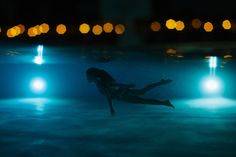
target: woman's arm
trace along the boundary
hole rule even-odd
[[[104,89],[105,95],[107,99],[110,111],[111,115],[115,115],[115,111],[113,107],[112,98],[111,93],[106,89]]]
[[[115,111],[113,107],[112,100],[108,95],[107,97],[108,103],[110,111],[111,116],[112,115],[115,115]]]

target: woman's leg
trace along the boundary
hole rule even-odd
[[[131,103],[146,104],[157,105],[161,105],[170,107],[175,108],[174,105],[173,106],[169,100],[164,100],[164,101],[153,99],[143,98],[135,96],[129,96],[131,97],[126,97],[122,99],[125,101]]]
[[[141,89],[132,89],[132,93],[135,95],[143,95],[147,92],[159,86],[170,83],[171,82],[173,81],[171,80],[164,80],[162,79],[161,81],[154,83],[152,83],[148,85]]]

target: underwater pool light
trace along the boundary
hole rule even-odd
[[[35,93],[39,93],[37,94],[42,93],[46,90],[46,83],[44,79],[40,78],[34,78],[35,79],[32,79],[30,84],[31,90]]]
[[[203,80],[203,87],[204,91],[210,94],[215,94],[220,92],[221,90],[221,84],[220,80],[215,77],[209,77]]]
[[[217,57],[213,56],[211,56],[209,60],[209,67],[212,68],[216,68],[217,66]]]
[[[41,65],[43,62],[43,58],[39,56],[35,56],[34,61],[34,63]]]
[[[217,61],[217,57],[216,56],[212,56],[209,58],[209,62],[210,74],[209,76],[203,79],[202,84],[202,88],[205,93],[210,94],[215,96],[221,92],[222,92],[222,87],[221,80],[217,77],[216,76]]]
[[[205,88],[209,91],[214,91],[219,89],[219,84],[217,80],[215,79],[210,79],[206,80],[205,84]]]
[[[37,49],[37,53],[38,53],[36,57],[35,55],[33,62],[36,64],[41,65],[42,64],[44,60],[43,59],[43,47],[44,49],[43,45],[38,45]]]

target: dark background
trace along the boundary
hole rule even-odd
[[[162,42],[197,41],[227,41],[235,40],[236,27],[229,31],[226,31],[221,28],[221,22],[226,19],[230,19],[233,23],[236,17],[235,15],[233,2],[229,0],[220,1],[206,0],[125,0],[117,0],[113,1],[107,0],[80,0],[74,1],[70,0],[62,1],[26,1],[0,0],[0,25],[2,28],[2,33],[9,27],[22,23],[28,27],[47,22],[54,27],[58,24],[63,23],[69,25],[70,29],[77,30],[79,24],[86,22],[92,25],[99,24],[103,24],[108,21],[114,24],[123,23],[126,27],[126,31],[122,38],[113,34],[108,35],[104,34],[98,38],[90,35],[85,38],[72,32],[69,36],[63,38],[67,40],[93,43],[100,44],[111,44],[130,45],[149,44]],[[210,21],[216,26],[213,33],[207,33],[202,30],[195,31],[191,27],[191,20],[194,18],[200,18],[203,22]],[[164,29],[165,21],[170,18],[184,21],[186,27],[184,32],[170,31],[165,28]],[[160,21],[162,25],[162,29],[159,33],[151,32],[150,23],[155,20]],[[37,37],[37,40],[42,40],[41,37]],[[55,30],[52,34],[55,38]]]
[[[118,0],[114,1],[104,0],[79,0],[75,1],[69,0],[58,2],[60,1],[29,1],[23,0],[19,1],[7,0],[1,0],[0,5],[0,19],[1,24],[12,24],[20,22],[27,23],[37,23],[41,21],[50,21],[50,23],[64,22],[77,23],[84,20],[89,21],[106,20],[106,16],[112,17],[115,19],[126,12],[126,16],[119,17],[125,21],[130,18],[130,14],[135,14],[139,17],[142,13],[147,18],[164,18],[162,19],[171,18],[176,18],[189,19],[197,17],[201,18],[212,19],[233,18],[235,17],[234,8],[232,1],[226,0],[222,1],[204,0],[135,0]]]
[[[1,4],[1,23],[6,24],[24,23],[29,24],[34,24],[47,21],[51,23],[65,22],[72,23],[76,23],[83,20],[89,20],[87,21],[95,20],[99,19],[99,1],[97,0],[77,1],[73,1],[69,0],[60,2],[58,1],[22,1],[14,1],[2,0],[0,6]]]

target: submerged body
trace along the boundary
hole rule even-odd
[[[136,86],[133,84],[127,84],[119,83],[109,74],[105,71],[101,69],[95,68],[89,68],[86,72],[87,80],[90,82],[94,82],[96,85],[98,89],[107,99],[109,106],[111,115],[115,115],[115,111],[112,104],[112,100],[115,99],[121,101],[129,102],[130,103],[143,104],[162,105],[174,108],[174,107],[170,102],[169,100],[163,100],[165,101],[160,100],[145,98],[142,97],[145,93],[161,85],[163,85],[171,82],[171,80],[163,80],[163,79],[158,82],[149,84],[143,88],[139,89],[133,88]]]

